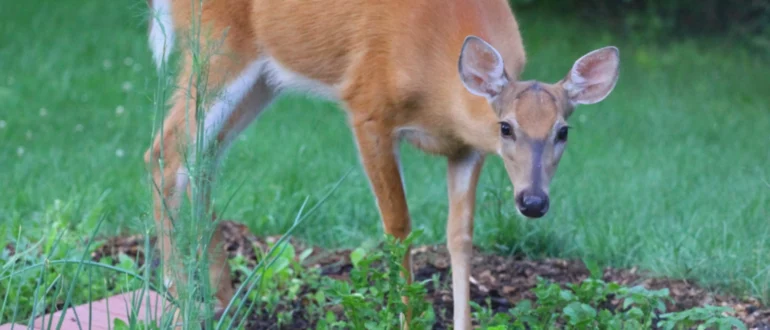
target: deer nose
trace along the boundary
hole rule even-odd
[[[520,212],[524,215],[531,218],[539,218],[545,215],[549,208],[549,198],[543,191],[523,191],[519,196],[517,203]]]

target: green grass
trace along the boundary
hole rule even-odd
[[[684,42],[663,47],[633,42],[570,20],[532,12],[518,14],[529,58],[524,78],[556,81],[565,75],[576,58],[591,50],[611,43],[621,48],[622,74],[614,93],[601,104],[580,107],[570,121],[575,130],[552,187],[552,209],[545,218],[532,222],[516,216],[509,182],[499,160],[490,158],[482,174],[477,214],[475,243],[498,251],[589,258],[605,265],[623,266],[636,265],[663,275],[691,277],[721,287],[770,298],[770,224],[769,111],[770,64],[743,49],[723,49],[717,41]],[[0,242],[15,237],[19,228],[33,242],[50,229],[49,211],[59,200],[65,211],[59,212],[79,235],[85,236],[101,215],[106,218],[99,235],[141,231],[150,223],[150,196],[142,156],[152,137],[153,93],[157,79],[147,46],[143,2],[86,0],[32,3],[2,0],[0,15],[0,118],[5,124],[0,130]],[[258,234],[279,234],[290,228],[294,214],[309,194],[312,204],[352,167],[354,171],[340,188],[294,235],[326,247],[351,246],[382,237],[379,218],[342,113],[333,104],[300,97],[284,97],[265,113],[234,145],[222,168],[215,196],[222,217],[242,221]],[[424,230],[424,242],[443,242],[447,208],[444,161],[404,146],[405,177],[414,226]]]

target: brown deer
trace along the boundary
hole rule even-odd
[[[160,240],[165,251],[171,251],[170,220],[162,209],[178,207],[182,191],[189,189],[182,149],[192,147],[198,121],[202,121],[204,150],[216,156],[223,154],[232,139],[245,129],[282,91],[295,90],[337,101],[346,113],[364,169],[372,188],[385,232],[402,239],[410,233],[411,221],[405,197],[397,145],[405,139],[426,152],[444,156],[448,163],[448,199],[447,243],[451,258],[455,329],[469,329],[471,325],[469,301],[469,281],[476,189],[485,156],[491,153],[502,158],[514,189],[514,201],[520,213],[529,218],[540,218],[549,210],[549,185],[567,144],[568,119],[578,105],[601,102],[613,90],[619,75],[619,49],[610,46],[589,52],[577,60],[564,78],[554,83],[519,80],[526,61],[518,25],[507,0],[207,0],[202,2],[194,0],[149,0],[154,12],[149,31],[153,56],[159,66],[167,61],[169,51],[175,43],[182,50],[179,86],[187,86],[192,70],[192,55],[187,43],[174,41],[177,34],[199,42],[202,48],[217,43],[220,51],[209,60],[204,84],[220,92],[205,105],[205,116],[197,119],[192,107],[197,93],[184,87],[174,94],[170,111],[158,136],[145,156],[156,185],[154,201]],[[218,300],[226,305],[233,295],[228,266],[219,244],[222,240],[221,233],[215,231],[209,249],[212,263],[209,269]],[[191,35],[193,19],[199,15],[201,35]],[[412,280],[409,256],[402,262],[409,272],[403,275]],[[165,255],[166,265],[173,257]],[[173,282],[168,291],[175,293]]]

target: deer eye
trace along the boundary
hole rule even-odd
[[[504,137],[511,138],[515,138],[514,135],[513,130],[510,124],[506,122],[501,122],[500,125],[501,135]]]
[[[564,126],[560,128],[557,133],[556,136],[557,141],[563,142],[567,140],[568,136],[568,132],[569,128],[568,126]]]

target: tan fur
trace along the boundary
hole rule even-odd
[[[558,86],[531,81],[519,82],[516,87],[508,90],[501,97],[500,103],[506,106],[498,106],[498,111],[502,120],[516,123],[518,129],[516,142],[503,143],[502,152],[504,159],[510,160],[505,163],[515,189],[514,195],[517,195],[526,189],[531,187],[533,171],[538,170],[533,164],[531,143],[538,141],[545,143],[543,159],[539,164],[543,165],[540,169],[543,180],[538,188],[548,192],[548,183],[558,164],[559,155],[554,154],[553,142],[551,138],[558,123],[566,125],[565,109],[569,109],[565,92]]]
[[[195,99],[194,90],[186,90],[193,63],[187,46],[193,11],[201,14],[202,29],[201,44],[205,47],[222,44],[209,63],[206,85],[211,90],[223,87],[255,60],[269,58],[287,70],[332,87],[348,116],[363,166],[368,176],[386,232],[402,239],[410,233],[411,224],[395,150],[402,137],[427,152],[445,156],[448,160],[448,192],[450,203],[446,241],[452,256],[456,329],[470,329],[470,309],[468,305],[471,243],[476,186],[485,155],[491,153],[502,156],[516,189],[527,186],[533,170],[530,144],[545,140],[543,183],[549,182],[561,153],[555,151],[551,139],[557,127],[573,109],[562,82],[553,85],[518,81],[527,60],[517,24],[507,0],[345,0],[230,0],[204,1],[202,8],[192,8],[190,0],[171,0],[175,29],[181,34],[182,70],[177,82],[182,89],[176,93],[162,131],[164,143],[158,137],[145,156],[159,190],[155,195],[155,214],[159,227],[168,229],[170,225],[162,206],[163,201],[173,210],[180,201],[173,199],[178,170],[182,169],[182,148],[189,148],[195,132],[195,114],[184,104]],[[477,36],[492,45],[504,59],[505,71],[510,82],[493,102],[467,92],[458,74],[458,56],[468,35]],[[236,134],[258,115],[272,93],[268,81],[260,79],[228,120],[216,139],[221,142]],[[212,282],[223,305],[233,297],[229,268],[216,244],[221,242],[221,234],[216,232],[212,240]],[[512,121],[521,137],[515,143],[500,138],[500,121]],[[168,251],[173,246],[169,233],[161,231],[161,245]],[[161,151],[164,155],[163,167],[158,166]],[[403,264],[411,271],[410,261],[407,257]],[[164,256],[170,262],[174,257]]]

